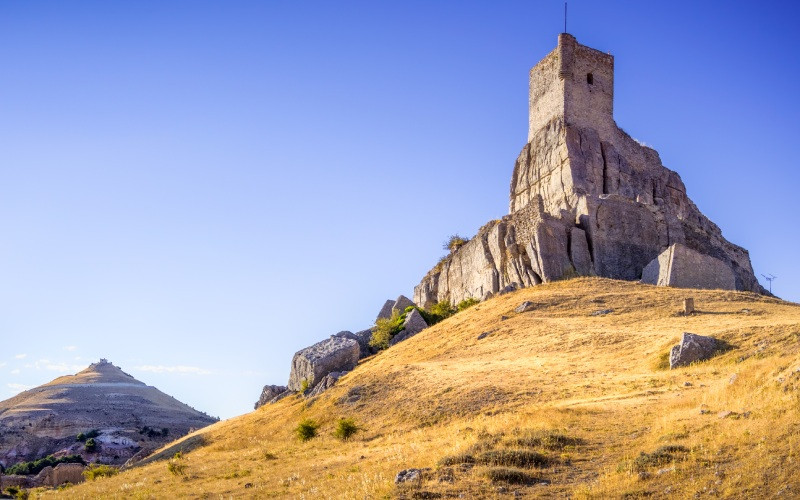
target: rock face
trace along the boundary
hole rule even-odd
[[[260,397],[258,401],[254,404],[254,409],[257,409],[262,406],[268,403],[286,391],[287,391],[287,387],[283,386],[271,385],[265,385],[263,389]]]
[[[736,278],[731,269],[726,263],[713,257],[696,252],[681,244],[676,243],[670,246],[646,266],[642,274],[642,282],[648,284],[686,288],[715,289],[736,289]]]
[[[31,485],[36,487],[40,486],[55,487],[59,486],[65,483],[76,484],[83,482],[85,480],[83,473],[85,466],[80,464],[72,463],[57,464],[55,468],[48,466],[43,469],[31,480]]]
[[[672,348],[670,354],[670,368],[672,369],[683,366],[687,366],[693,362],[705,360],[711,358],[718,346],[717,340],[712,337],[698,335],[686,332],[682,337],[681,342]]]
[[[322,379],[313,389],[308,395],[308,397],[313,397],[318,395],[335,385],[339,378],[340,378],[348,372],[332,372],[323,377]]]
[[[572,276],[597,276],[638,281],[645,267],[672,245],[679,244],[697,253],[718,260],[730,269],[735,289],[763,292],[754,275],[747,251],[723,239],[720,229],[702,214],[688,197],[680,175],[662,165],[657,151],[638,142],[618,127],[613,118],[613,56],[579,44],[572,35],[560,34],[558,46],[530,71],[529,140],[515,163],[510,188],[510,214],[481,228],[477,235],[429,272],[415,289],[413,301],[424,307],[445,299],[455,303],[470,297],[481,299],[513,286],[524,287]]]
[[[7,467],[19,462],[39,459],[51,454],[61,455],[80,454],[88,462],[98,462],[120,465],[143,449],[155,449],[196,429],[204,427],[217,420],[184,404],[153,387],[146,385],[104,359],[74,375],[64,376],[0,402],[0,464]],[[95,452],[86,452],[83,443],[76,440],[76,435],[97,429],[100,434],[94,438],[99,445]]]
[[[299,351],[293,357],[288,388],[293,391],[301,391],[305,381],[309,389],[313,388],[324,377],[331,372],[352,370],[356,365],[360,357],[360,347],[358,341],[348,338],[334,336]]]

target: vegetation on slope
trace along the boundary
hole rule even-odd
[[[478,304],[365,361],[318,398],[292,397],[202,430],[169,445],[137,467],[114,476],[60,491],[38,493],[69,498],[219,496],[325,498],[437,497],[462,494],[468,497],[509,497],[521,495],[580,498],[726,496],[747,498],[800,495],[800,423],[800,306],[749,293],[668,289],[602,279],[577,279],[525,289]],[[664,369],[663,356],[685,331],[718,337],[732,347],[713,359],[675,370]],[[352,419],[359,431],[344,441],[333,435],[341,419]],[[400,485],[393,484],[398,470],[423,468],[418,480]],[[307,418],[317,424],[315,437],[303,442],[294,431]],[[688,317],[679,313],[683,297],[694,296],[698,312]],[[172,474],[167,466],[179,450],[182,474]],[[537,305],[531,312],[516,314],[513,309],[525,300]]]

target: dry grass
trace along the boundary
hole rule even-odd
[[[36,494],[71,498],[280,497],[305,498],[433,498],[437,496],[494,497],[514,496],[608,498],[716,496],[747,498],[800,495],[800,370],[800,306],[748,293],[668,289],[602,279],[579,279],[522,290],[481,303],[362,363],[318,399],[291,398],[212,426],[167,447],[145,465],[62,491]],[[732,347],[712,360],[676,370],[663,369],[663,354],[685,331],[717,336]],[[421,482],[397,489],[392,480],[399,469],[431,467]],[[305,417],[320,423],[318,438],[301,443],[292,432]],[[352,418],[361,430],[345,443],[332,435],[340,418]],[[699,313],[688,317],[677,314],[684,296],[694,296]],[[183,449],[183,476],[168,471],[168,458]],[[516,314],[513,309],[526,299],[539,305],[531,312]],[[600,309],[612,309],[611,314],[591,316]]]

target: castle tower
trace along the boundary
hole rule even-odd
[[[558,36],[558,46],[530,70],[529,111],[529,142],[536,133],[556,117],[562,117],[567,124],[572,126],[592,128],[601,133],[614,130],[613,103],[614,58],[610,55],[580,44],[571,34],[563,33]]]

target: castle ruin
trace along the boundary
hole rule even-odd
[[[578,43],[573,35],[561,33],[556,48],[530,70],[528,143],[524,146],[516,162],[511,180],[509,214],[480,228],[477,235],[433,268],[415,289],[414,302],[426,306],[446,299],[454,303],[470,298],[484,299],[503,290],[534,285],[573,276],[598,276],[628,280],[641,280],[646,266],[652,283],[668,284],[674,268],[683,270],[681,283],[700,288],[725,288],[763,292],[753,273],[748,251],[725,240],[719,228],[701,213],[688,196],[679,174],[663,166],[657,152],[633,139],[616,125],[613,116],[614,86],[614,57]],[[659,274],[659,255],[668,251],[670,270]],[[732,278],[723,280],[710,273],[729,270]],[[687,259],[673,265],[673,258]]]

